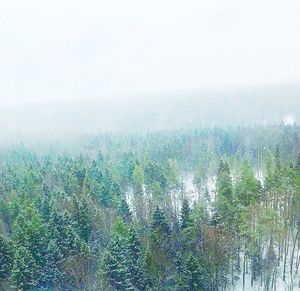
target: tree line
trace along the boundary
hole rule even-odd
[[[299,131],[297,127],[278,127],[268,129],[259,127],[232,130],[210,129],[191,131],[150,133],[145,136],[127,134],[86,137],[82,146],[73,145],[64,153],[55,148],[43,153],[23,145],[1,151],[0,182],[0,288],[7,290],[228,290],[258,286],[265,290],[275,290],[279,283],[292,290],[300,286],[299,270],[300,258],[300,178]],[[194,187],[193,197],[188,191],[185,179],[186,175],[190,178]],[[214,181],[212,189],[208,185],[210,180]]]

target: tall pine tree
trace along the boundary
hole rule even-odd
[[[37,270],[37,267],[34,259],[29,249],[25,247],[21,246],[19,246],[16,250],[15,252],[13,268],[11,274],[11,281],[12,287],[17,289],[20,290],[29,290],[33,289],[36,285],[37,283],[35,278],[35,274]]]
[[[181,229],[184,229],[191,226],[192,225],[192,221],[190,217],[190,209],[189,204],[187,200],[188,199],[184,199],[182,205],[180,219],[180,225]]]
[[[9,277],[12,268],[13,260],[13,255],[12,242],[8,241],[0,232],[0,282]],[[0,289],[1,287],[1,282],[0,284]]]

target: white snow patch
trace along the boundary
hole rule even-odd
[[[282,118],[284,119],[282,120],[285,126],[291,126],[295,124],[295,116],[292,114],[288,114]]]

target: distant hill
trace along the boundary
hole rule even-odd
[[[300,86],[292,85],[272,87],[242,89],[214,90],[194,90],[183,92],[128,96],[105,98],[85,99],[69,102],[60,102],[45,104],[34,104],[2,106],[0,110],[0,129],[3,138],[24,137],[28,135],[47,138],[57,137],[61,138],[84,133],[95,133],[109,131],[143,131],[188,128],[210,127],[215,126],[222,127],[257,124],[278,124],[282,122],[283,118],[289,115],[288,120],[300,122]]]

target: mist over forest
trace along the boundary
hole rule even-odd
[[[299,268],[300,264],[300,129],[296,122],[300,117],[299,86],[289,86],[213,91],[194,91],[123,97],[6,105],[1,107],[0,186],[0,288],[4,290],[170,290],[186,291],[277,290],[296,290],[300,284]]]
[[[193,129],[204,127],[229,127],[278,124],[286,122],[293,123],[300,120],[300,86],[293,85],[262,87],[251,87],[234,89],[212,90],[193,90],[181,92],[172,92],[134,95],[130,96],[114,96],[98,98],[90,98],[67,101],[37,102],[20,104],[4,105],[0,106],[0,130],[3,134],[2,142],[6,140],[11,141],[21,141],[30,138],[60,141],[85,134],[96,134],[106,132],[140,132],[182,129]]]
[[[300,0],[295,0],[153,0],[149,1],[133,0],[0,0],[0,291],[300,291]]]

